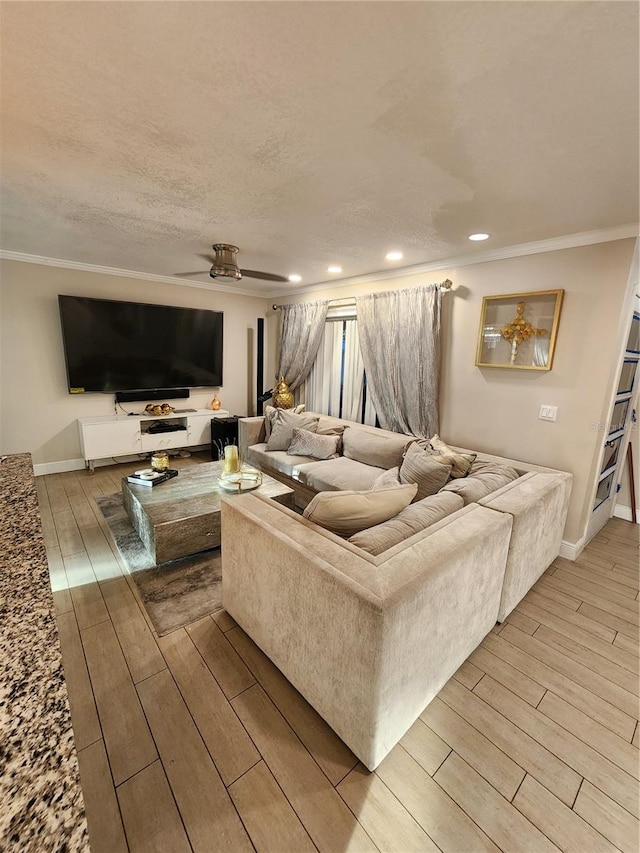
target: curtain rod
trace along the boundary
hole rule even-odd
[[[331,303],[341,302],[347,305],[355,304],[355,297],[345,297],[341,298],[338,298],[327,300]],[[438,283],[436,287],[443,291],[447,291],[451,290],[453,283],[450,279],[446,278],[443,282]],[[286,306],[283,304],[274,304],[271,306],[273,310],[278,310]]]

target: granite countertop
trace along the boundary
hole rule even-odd
[[[89,848],[84,807],[57,631],[46,555],[30,453],[0,457],[0,637],[0,848],[4,851],[38,851],[83,851]]]

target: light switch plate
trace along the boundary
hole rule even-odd
[[[557,406],[541,405],[540,408],[538,418],[544,420],[555,422],[557,419]]]

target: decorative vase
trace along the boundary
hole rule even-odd
[[[293,407],[294,403],[294,399],[293,394],[282,376],[279,380],[275,388],[273,394],[273,401],[274,407],[284,409],[289,409]]]
[[[220,410],[221,406],[221,402],[215,395],[210,404],[212,411],[216,411]]]

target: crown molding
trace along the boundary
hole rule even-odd
[[[128,278],[133,278],[153,282],[165,283],[232,294],[264,298],[269,298],[265,293],[217,284],[213,279],[209,282],[203,282],[193,281],[174,276],[170,277],[138,271],[127,270],[73,261],[21,253],[0,249],[0,259],[41,265]]]
[[[192,281],[174,276],[166,276],[16,252],[0,249],[0,259],[22,262],[162,283],[226,293],[267,299],[302,296],[322,290],[344,288],[394,278],[400,278],[477,264],[619,240],[639,236],[639,224],[627,225],[551,238],[534,242],[518,244],[496,249],[486,249],[473,253],[416,265],[385,270],[338,280],[328,280],[293,290],[274,290],[267,293],[209,282]]]
[[[482,263],[608,242],[639,236],[639,224],[633,224],[551,238],[535,242],[518,244],[496,249],[488,249],[473,253],[406,267],[390,269],[339,280],[328,280],[291,291],[278,290],[269,293],[268,298],[300,296],[330,288],[334,289],[433,272]]]

